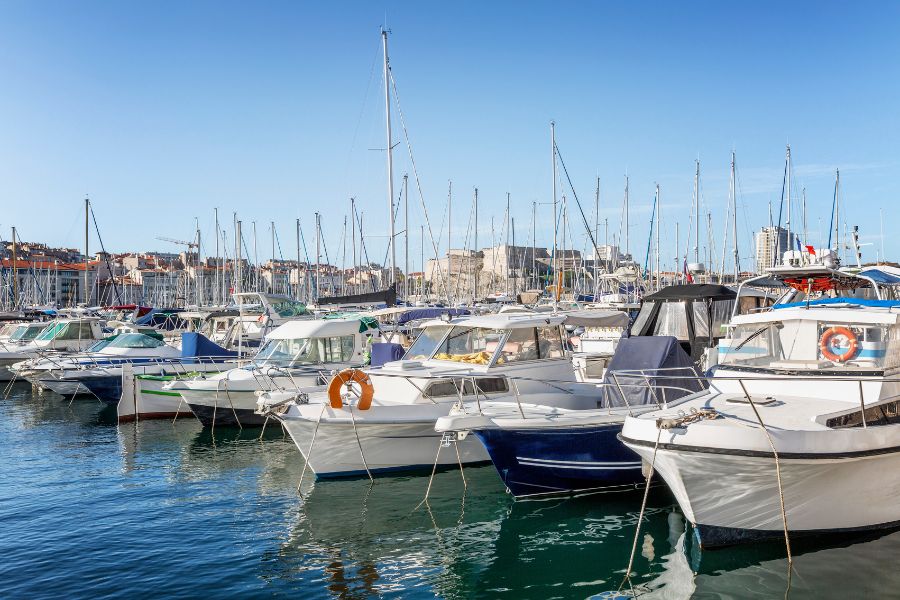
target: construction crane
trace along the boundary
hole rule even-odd
[[[164,237],[156,237],[155,239],[181,245],[188,246],[189,251],[194,248],[199,248],[199,243],[194,241],[185,241],[172,238]]]

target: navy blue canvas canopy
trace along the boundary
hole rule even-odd
[[[182,359],[188,359],[200,357],[228,357],[237,356],[237,352],[227,350],[201,334],[196,332],[182,332]]]
[[[604,375],[604,405],[611,407],[633,407],[668,402],[703,389],[699,379],[679,379],[679,377],[698,377],[699,373],[691,359],[685,352],[675,337],[667,336],[626,337],[620,341]]]
[[[900,275],[882,269],[874,268],[867,268],[859,272],[859,275],[870,279],[880,285],[900,285]]]

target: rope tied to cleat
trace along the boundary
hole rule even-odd
[[[714,409],[710,408],[691,408],[690,412],[679,411],[676,417],[670,418],[660,418],[656,420],[656,425],[659,430],[666,430],[684,427],[689,424],[706,420],[713,420],[724,417]]]

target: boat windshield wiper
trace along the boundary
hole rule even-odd
[[[767,325],[757,330],[750,335],[734,348],[733,350],[739,350],[745,346],[748,343],[757,337],[769,328],[769,325]]]

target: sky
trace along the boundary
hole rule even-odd
[[[660,185],[660,236],[664,264],[672,264],[688,249],[695,160],[701,163],[701,210],[711,215],[714,263],[721,260],[732,150],[736,155],[739,251],[747,270],[754,231],[769,223],[770,201],[777,223],[787,144],[793,158],[792,229],[802,231],[802,192],[806,192],[806,241],[815,247],[827,241],[836,169],[840,168],[845,225],[859,225],[864,260],[900,259],[900,236],[894,235],[900,204],[900,38],[896,34],[900,4],[867,2],[728,3],[612,2],[210,2],[0,1],[0,19],[0,239],[16,226],[22,239],[75,247],[83,245],[83,198],[90,197],[105,248],[112,252],[139,250],[178,251],[183,247],[156,238],[191,239],[198,220],[206,254],[215,253],[213,215],[216,206],[230,242],[233,213],[241,220],[248,252],[253,253],[252,223],[256,221],[260,261],[271,255],[270,222],[275,221],[283,257],[296,257],[295,219],[300,218],[308,253],[314,257],[314,212],[321,212],[323,239],[333,265],[343,263],[344,222],[353,196],[362,214],[368,259],[383,263],[388,239],[384,105],[380,27],[388,27],[391,66],[401,111],[393,109],[395,197],[400,194],[403,174],[410,174],[410,269],[419,270],[424,205],[441,253],[446,250],[448,184],[452,182],[452,244],[464,246],[475,187],[479,196],[479,247],[502,241],[507,192],[518,244],[531,244],[532,206],[537,202],[536,244],[552,245],[553,227],[550,121],[555,121],[557,145],[573,185],[560,173],[558,194],[567,196],[569,245],[583,250],[588,243],[574,195],[593,227],[596,181],[600,179],[600,241],[621,240],[624,178],[630,178],[629,250],[644,262],[655,186]],[[404,239],[398,236],[398,266],[404,267]],[[709,247],[705,215],[699,245]],[[426,228],[426,259],[435,253]],[[396,231],[405,228],[402,209]],[[92,230],[91,250],[100,246]]]

